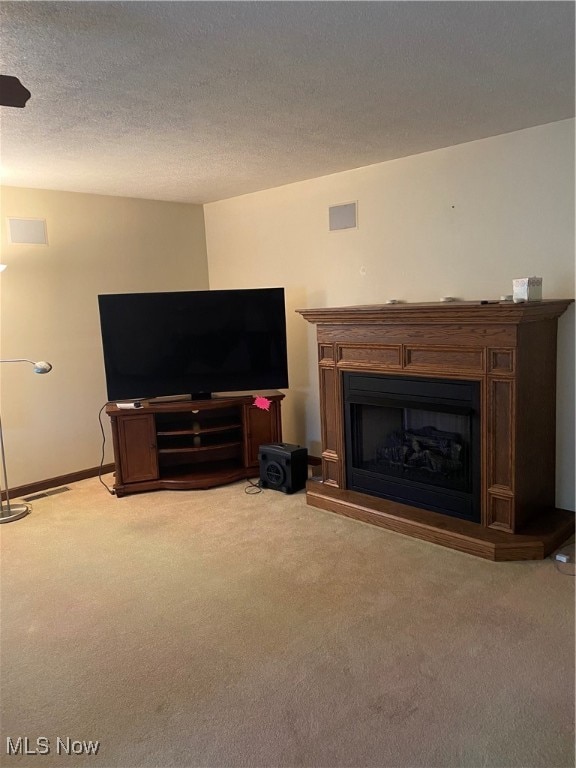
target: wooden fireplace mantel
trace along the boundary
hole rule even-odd
[[[508,302],[465,302],[375,305],[297,310],[305,319],[317,326],[322,442],[322,482],[309,481],[306,498],[310,504],[493,560],[534,559],[545,557],[574,532],[574,512],[555,509],[556,340],[558,319],[573,299],[518,303]],[[481,387],[481,524],[476,524],[347,490],[346,486],[342,375],[346,370],[396,375],[477,381]]]
[[[305,319],[314,324],[334,323],[339,324],[349,323],[360,324],[378,322],[401,324],[441,324],[446,322],[450,324],[509,323],[515,325],[522,323],[544,319],[557,319],[574,300],[547,300],[515,303],[510,301],[474,301],[458,302],[404,303],[380,305],[364,305],[327,308],[313,308],[297,310]]]

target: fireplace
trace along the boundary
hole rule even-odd
[[[383,305],[298,310],[306,320],[317,325],[317,339],[322,449],[321,481],[310,480],[307,486],[307,501],[311,505],[492,560],[542,559],[574,533],[574,513],[555,508],[556,341],[557,321],[572,300],[545,300],[537,302],[467,302]]]
[[[480,474],[479,383],[426,378],[398,377],[345,372],[343,378],[345,412],[346,474],[347,488],[353,490],[480,523]]]

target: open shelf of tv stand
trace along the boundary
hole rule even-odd
[[[106,411],[111,420],[115,465],[115,478],[114,489],[117,496],[140,492],[164,489],[183,490],[208,488],[258,476],[259,472],[258,457],[259,445],[282,441],[280,405],[284,395],[277,391],[257,393],[270,401],[269,411],[254,406],[254,395],[243,393],[220,393],[207,400],[184,400],[156,403],[144,402],[141,408],[123,409],[112,403],[107,405]]]

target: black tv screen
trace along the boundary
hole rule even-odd
[[[215,392],[254,392],[288,387],[285,302],[283,287],[250,289],[118,294],[106,294],[98,296],[103,351],[108,399],[112,401],[188,395],[205,398]]]

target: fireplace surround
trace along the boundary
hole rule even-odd
[[[555,508],[555,412],[557,320],[572,300],[551,300],[514,304],[510,302],[465,302],[324,308],[297,310],[305,319],[317,326],[317,338],[322,440],[322,473],[320,481],[308,481],[307,498],[308,504],[494,560],[543,559],[574,532],[574,513]]]

